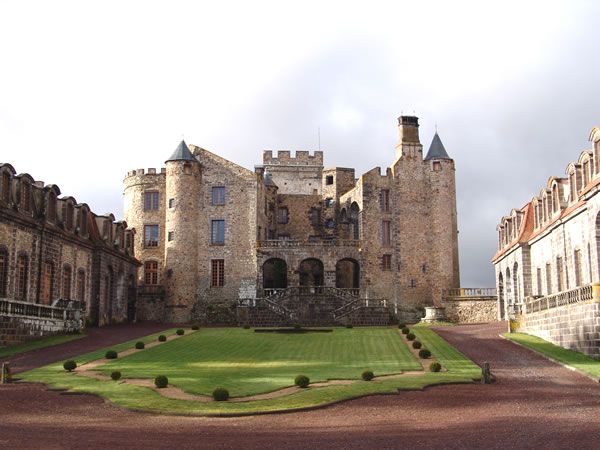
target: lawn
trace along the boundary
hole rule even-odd
[[[335,329],[333,333],[310,333],[294,335],[257,334],[249,330],[231,328],[227,329],[203,329],[196,333],[135,354],[101,367],[106,372],[118,367],[126,378],[143,374],[152,378],[160,368],[172,382],[187,390],[213,390],[217,379],[234,395],[253,392],[266,392],[282,386],[288,386],[295,375],[304,372],[314,381],[329,378],[352,378],[358,380],[350,385],[332,385],[324,387],[310,387],[293,394],[265,400],[238,403],[226,402],[202,402],[168,399],[150,388],[107,381],[100,381],[64,371],[60,362],[19,375],[25,380],[43,382],[53,387],[97,394],[121,406],[131,409],[173,414],[198,415],[234,415],[315,407],[366,395],[395,393],[403,389],[420,389],[427,385],[459,382],[468,383],[480,377],[481,369],[454,349],[434,332],[427,328],[413,329],[417,336],[448,371],[437,373],[424,372],[420,375],[409,375],[399,378],[367,382],[358,379],[363,369],[367,367],[373,370],[377,375],[419,367],[394,328],[371,328]],[[79,364],[101,357],[106,349],[76,358]],[[132,347],[135,340],[112,347],[118,351]],[[196,378],[196,374],[204,374],[212,383]],[[155,341],[157,334],[144,338],[145,342]]]
[[[43,348],[60,344],[82,338],[85,334],[68,334],[66,335],[59,335],[42,338],[18,344],[5,347],[0,347],[0,359],[15,356],[15,355]]]
[[[596,378],[600,378],[600,361],[594,359],[582,353],[564,348],[551,343],[538,337],[523,333],[504,333],[504,337],[562,363],[573,367]]]
[[[307,375],[312,382],[334,379],[358,379],[364,370],[369,369],[378,375],[396,373],[407,370],[421,370],[421,366],[400,338],[396,329],[388,328],[335,328],[331,333],[307,333],[299,334],[255,333],[252,329],[232,328],[208,328],[184,337],[127,357],[115,360],[101,367],[101,372],[108,375],[115,370],[120,370],[125,378],[153,378],[160,373],[168,376],[170,383],[190,393],[210,395],[216,387],[226,387],[232,396],[244,396],[267,392],[293,385],[294,378],[300,374]]]

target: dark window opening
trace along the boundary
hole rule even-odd
[[[153,191],[149,191],[144,193],[144,210],[148,211],[149,210],[158,210],[159,208],[159,192]]]
[[[159,225],[144,225],[144,247],[157,247],[159,240]]]
[[[287,224],[289,220],[288,209],[287,207],[279,207],[277,213],[277,218],[278,224]]]
[[[391,269],[391,255],[387,254],[382,256],[382,270],[386,271],[390,271]]]
[[[63,275],[62,298],[67,299],[71,299],[71,289],[72,275],[72,271],[70,266],[64,266],[63,271]]]
[[[211,262],[212,275],[211,280],[211,287],[220,287],[224,286],[224,259],[212,259]]]
[[[211,225],[211,243],[214,244],[221,245],[225,243],[225,220],[212,220]]]
[[[334,179],[333,175],[327,175],[326,178],[326,185],[333,185],[334,181]]]
[[[380,210],[383,212],[389,212],[390,208],[390,191],[387,189],[382,189],[380,193]]]
[[[144,281],[146,285],[158,285],[158,261],[146,261],[144,264]]]
[[[225,187],[221,186],[217,187],[212,187],[212,205],[224,205],[225,203]]]

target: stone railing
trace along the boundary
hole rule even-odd
[[[160,285],[150,285],[142,284],[137,287],[137,294],[140,295],[162,295],[166,292],[164,286]]]
[[[257,241],[257,248],[283,248],[306,247],[323,247],[321,246],[330,247],[360,247],[360,240],[348,240],[326,239],[316,240],[312,241],[306,240],[267,240]]]
[[[528,314],[562,306],[582,302],[594,300],[595,295],[599,294],[594,292],[600,290],[600,285],[587,285],[544,297],[527,297],[524,304],[526,313]]]
[[[456,299],[482,298],[485,297],[496,297],[497,295],[496,288],[458,288],[454,289],[446,289],[442,290],[442,298],[445,299],[449,298]]]
[[[72,320],[76,319],[76,313],[81,314],[83,308],[65,308],[46,305],[36,304],[6,299],[0,299],[0,315],[9,316],[19,316],[23,317],[47,319]]]
[[[353,300],[358,297],[360,293],[360,289],[356,288],[342,288],[319,286],[294,286],[296,287],[280,288],[267,288],[262,290],[262,297],[274,300],[291,296],[311,296],[315,295],[324,296],[331,295],[344,298],[348,300]],[[258,297],[261,297],[260,292]]]

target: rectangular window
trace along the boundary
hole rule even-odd
[[[72,271],[70,266],[65,266],[63,269],[63,293],[62,298],[67,299],[71,299],[71,285]]]
[[[577,286],[581,286],[582,282],[581,258],[581,251],[578,249],[574,251],[574,261],[575,281],[575,285]]]
[[[159,208],[159,192],[153,191],[149,191],[144,193],[144,210],[148,211],[149,210],[158,210]]]
[[[53,283],[53,278],[54,270],[52,262],[47,261],[43,263],[42,268],[42,273],[40,291],[40,303],[46,305],[50,305],[51,303]]]
[[[314,226],[319,226],[321,223],[321,219],[320,210],[315,208],[311,208],[310,213],[310,217],[311,225]]]
[[[286,207],[279,207],[277,213],[277,220],[278,224],[287,224],[289,220],[288,213],[288,208]]]
[[[564,290],[563,266],[563,261],[562,257],[557,257],[557,292],[560,292]]]
[[[22,207],[24,211],[30,211],[31,205],[31,187],[29,183],[23,182],[22,181],[21,188],[21,207]]]
[[[8,252],[0,248],[0,298],[6,297],[7,289],[8,262]]]
[[[389,202],[390,191],[387,189],[382,189],[380,193],[380,208],[382,212],[389,212],[390,208],[390,200]]]
[[[390,221],[382,221],[381,226],[381,233],[382,245],[387,246],[391,245],[391,225]]]
[[[546,266],[546,295],[550,295],[552,292],[552,284],[551,277],[552,279],[551,270],[551,264],[547,263]]]
[[[174,239],[174,233],[173,231],[169,231],[168,234],[168,241],[173,241]]]
[[[215,259],[211,261],[211,287],[220,287],[224,286],[224,259]]]
[[[541,268],[537,268],[536,273],[537,290],[537,294],[538,296],[542,296],[542,288],[541,283],[542,285],[542,279]]]
[[[225,203],[225,187],[221,186],[217,186],[219,187],[212,187],[212,205],[224,205]]]
[[[22,301],[26,301],[27,297],[28,277],[28,260],[27,256],[23,255],[19,255],[17,262],[16,292],[16,299]]]
[[[169,208],[173,208],[175,205],[175,200],[174,198],[170,198],[168,202]]]
[[[3,172],[2,177],[2,196],[3,200],[5,203],[9,203],[10,199],[10,176],[7,172]]]
[[[146,261],[144,264],[144,280],[146,285],[158,285],[158,261]]]
[[[144,225],[144,247],[157,247],[159,240],[159,225]]]
[[[382,256],[382,270],[385,271],[390,271],[391,269],[391,255],[387,254],[386,254]]]
[[[77,300],[84,302],[85,300],[85,271],[83,270],[79,270],[77,274],[77,283],[76,287],[77,295]]]
[[[211,225],[211,244],[221,245],[225,243],[225,220],[212,220]]]
[[[333,185],[334,181],[334,177],[331,175],[327,175],[326,178],[326,185]]]

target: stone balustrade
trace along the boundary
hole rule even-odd
[[[497,295],[496,288],[457,288],[453,289],[446,289],[442,290],[442,298],[471,298],[496,297]]]
[[[280,240],[265,240],[257,241],[257,248],[283,248],[306,247],[356,247],[356,248],[360,247],[361,241],[359,240],[322,239],[316,240],[291,240],[284,239]]]
[[[593,285],[588,285],[579,287],[547,296],[543,297],[526,297],[524,304],[526,313],[528,314],[567,305],[589,301],[596,299],[600,300],[600,284]]]

